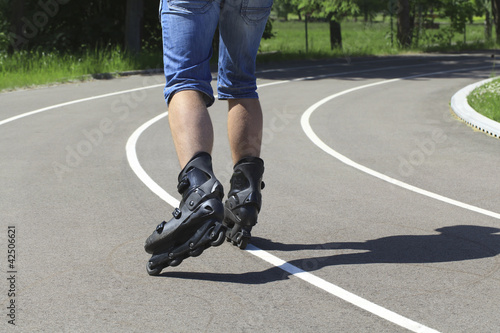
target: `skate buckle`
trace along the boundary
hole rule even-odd
[[[163,221],[163,222],[159,224],[156,228],[156,230],[159,234],[160,233],[162,232],[164,227],[166,223],[166,221]]]
[[[179,208],[175,208],[175,209],[172,213],[172,214],[175,219],[179,219],[181,217],[182,213],[180,209]]]

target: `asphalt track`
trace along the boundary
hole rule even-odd
[[[149,277],[144,267],[149,257],[143,250],[143,242],[159,222],[168,218],[177,201],[176,180],[179,169],[172,144],[162,94],[163,76],[139,76],[71,84],[0,94],[0,153],[2,277],[2,331],[39,332],[292,332],[497,332],[500,325],[500,209],[499,190],[500,141],[468,127],[449,112],[450,97],[462,87],[489,77],[494,66],[489,54],[467,54],[393,57],[298,63],[261,68],[258,83],[265,114],[263,156],[266,163],[264,205],[247,252],[226,244],[206,251],[201,257],[187,259],[179,267],[165,269],[160,277]],[[215,126],[214,171],[227,187],[231,169],[226,132],[226,103],[219,100],[210,110]],[[8,243],[10,229],[15,231],[15,247]],[[15,261],[9,262],[8,249],[15,249]],[[8,322],[14,313],[15,328]]]

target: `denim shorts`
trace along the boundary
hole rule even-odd
[[[196,90],[204,93],[208,107],[214,102],[214,93],[210,83],[212,79],[209,62],[213,54],[212,41],[218,24],[220,37],[218,67],[217,91],[219,99],[258,98],[255,73],[255,61],[263,32],[274,0],[160,0],[160,16],[162,27],[164,67],[166,82],[164,93],[167,104],[176,92],[184,90]]]

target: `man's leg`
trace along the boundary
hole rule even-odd
[[[262,111],[256,90],[255,63],[259,45],[273,1],[269,0],[253,0],[251,1],[226,1],[219,22],[220,35],[218,88],[219,98],[229,100],[228,133],[234,166],[224,212],[224,223],[228,228],[226,238],[241,249],[246,247],[251,238],[251,229],[256,224],[262,201],[261,190],[264,185],[262,178],[264,171],[264,163],[260,156],[263,127],[262,122]]]
[[[179,265],[185,258],[199,256],[206,248],[222,245],[226,229],[222,224],[224,209],[222,201],[224,195],[222,185],[216,178],[213,172],[210,153],[213,145],[213,130],[203,94],[194,90],[184,90],[174,94],[169,103],[169,120],[174,142],[182,169],[178,177],[178,192],[183,196],[178,208],[172,213],[173,217],[167,222],[160,223],[146,241],[145,250],[152,255],[147,264],[147,272],[151,275],[158,275],[164,267]]]
[[[157,275],[166,267],[179,265],[185,258],[198,256],[207,248],[223,244],[226,228],[221,224],[225,213],[222,201],[224,195],[222,185],[216,178],[213,172],[210,153],[213,145],[213,129],[203,93],[195,90],[182,90],[173,95],[169,104],[169,120],[174,142],[182,169],[178,177],[179,182],[177,188],[182,197],[179,207],[174,210],[173,217],[167,222],[160,223],[146,241],[145,250],[152,255],[147,264],[147,272],[151,275]]]
[[[191,158],[198,153],[203,152],[211,153],[213,145],[213,127],[203,95],[197,91],[187,90],[175,93],[169,104],[169,121],[174,143],[177,153],[181,168],[184,168]]]
[[[214,100],[211,84],[210,60],[212,56],[212,41],[219,19],[220,5],[216,2],[204,1],[162,0],[161,5],[161,18],[163,38],[164,62],[164,70],[167,83],[163,94],[169,107],[169,120],[172,133],[179,160],[182,168],[198,152],[211,152],[213,140],[213,130],[207,108]]]
[[[213,130],[211,121],[206,107],[213,103],[213,91],[210,84],[211,77],[209,60],[212,54],[211,45],[213,35],[217,25],[220,9],[219,3],[213,2],[171,0],[161,2],[161,14],[164,48],[164,57],[165,75],[167,83],[164,92],[165,99],[169,105],[169,120],[174,142],[182,169],[179,174],[177,190],[182,196],[179,207],[174,210],[170,220],[160,223],[145,242],[145,250],[152,255],[147,264],[147,272],[151,275],[158,275],[165,267],[178,265],[186,258],[199,256],[205,249],[223,244],[226,229],[222,224],[224,210],[222,199],[224,195],[222,185],[216,178],[213,172],[210,153],[213,145]]]
[[[224,223],[229,229],[226,235],[227,239],[243,250],[251,239],[251,229],[256,224],[262,201],[261,190],[264,185],[262,178],[264,170],[264,162],[259,158],[261,147],[263,122],[262,117],[262,112],[259,100],[255,98],[239,99],[229,100],[228,132],[234,166],[230,189],[225,205],[225,214]]]
[[[260,157],[262,137],[263,118],[261,106],[258,99],[249,99],[238,99],[228,100],[229,111],[228,116],[228,133],[233,162],[236,163],[245,157]]]

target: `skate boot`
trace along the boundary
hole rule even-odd
[[[224,225],[228,228],[225,239],[241,249],[245,249],[251,237],[251,229],[257,222],[257,218],[261,208],[262,200],[261,191],[264,187],[264,182],[262,182],[262,178],[264,170],[264,163],[262,159],[255,157],[250,157],[241,159],[234,167],[234,172],[230,181],[231,187],[224,208]]]
[[[195,257],[211,246],[220,246],[224,241],[225,228],[222,224],[224,213],[222,199],[224,195],[222,185],[215,177],[212,170],[211,157],[208,153],[200,153],[191,159],[178,176],[178,190],[182,197],[179,207],[172,212],[173,218],[158,225],[155,231],[150,235],[145,244],[145,250],[152,255],[147,264],[147,271],[149,275],[159,275],[162,269],[169,266],[177,266],[187,257]]]

